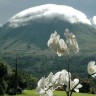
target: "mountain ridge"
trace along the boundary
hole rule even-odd
[[[7,62],[13,65],[14,65],[14,63],[16,55],[17,54],[19,60],[18,61],[18,68],[23,69],[26,71],[31,72],[34,74],[36,74],[39,76],[44,75],[43,71],[44,71],[46,75],[49,72],[53,70],[54,72],[59,70],[63,67],[67,68],[66,67],[66,64],[67,60],[66,55],[64,61],[62,57],[61,60],[59,57],[58,60],[55,53],[53,53],[49,48],[48,50],[47,42],[49,38],[51,33],[52,33],[56,30],[61,37],[62,38],[66,41],[65,37],[64,36],[64,30],[67,28],[76,35],[76,38],[78,42],[80,49],[80,51],[77,57],[71,57],[70,58],[74,59],[74,61],[71,63],[76,65],[74,66],[80,66],[81,69],[78,68],[76,69],[72,67],[74,72],[85,71],[81,68],[85,68],[88,61],[92,59],[93,60],[91,57],[92,57],[93,55],[96,60],[95,54],[96,56],[96,29],[89,24],[84,23],[80,22],[75,23],[71,23],[65,20],[65,21],[61,19],[58,16],[53,18],[48,22],[43,22],[45,21],[41,19],[40,23],[39,21],[35,19],[30,21],[26,21],[26,24],[21,25],[17,27],[11,26],[10,27],[10,22],[8,22],[0,28],[0,46],[1,58],[2,56],[6,58]],[[62,62],[64,62],[65,65],[64,66]],[[74,58],[75,58],[77,59],[75,60]],[[82,65],[79,64],[81,63]],[[49,69],[46,69],[47,68]]]

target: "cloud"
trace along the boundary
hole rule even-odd
[[[92,23],[96,25],[96,16],[95,17],[94,15],[92,20],[94,22]]]
[[[91,22],[90,21],[84,13],[69,6],[61,5],[49,4],[45,4],[47,5],[43,5],[30,8],[23,11],[17,14],[10,19],[10,21],[11,25],[17,27],[15,26],[19,26],[23,24],[27,24],[25,23],[31,20],[41,22],[42,20],[46,22],[47,22],[53,19],[54,18],[58,18],[62,20],[68,21],[70,23],[78,23],[78,22],[91,25]]]
[[[91,18],[90,20],[93,27],[96,28],[96,16],[93,16],[92,20]]]

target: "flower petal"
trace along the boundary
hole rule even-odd
[[[95,61],[91,61],[88,63],[88,67],[87,67],[88,72],[90,75],[92,75],[93,78],[95,75],[94,74],[96,73],[96,65],[95,65]],[[93,75],[92,74],[93,74]]]
[[[65,31],[64,35],[66,36],[67,40],[66,42],[69,44],[69,48],[75,52],[75,53],[79,52],[79,47],[76,39],[74,34],[71,32],[69,32],[69,29],[65,29]]]
[[[75,87],[77,88],[81,88],[82,86],[83,85],[79,84]]]
[[[46,93],[47,95],[45,96],[53,96],[53,94],[52,90],[50,90],[46,91]]]
[[[77,88],[75,88],[74,91],[79,92],[79,89]]]
[[[74,79],[75,84],[76,86],[79,82],[79,79],[75,78],[77,79]]]
[[[57,52],[58,56],[61,56],[67,52],[68,52],[68,49],[66,44],[64,40],[62,39],[60,39],[59,42],[59,46]]]
[[[45,77],[42,77],[38,82],[38,86],[43,86],[44,85]]]
[[[38,94],[44,94],[45,92],[42,88],[38,87],[37,86],[36,91]]]

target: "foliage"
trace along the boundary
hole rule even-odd
[[[17,88],[21,88],[22,90],[27,89],[34,89],[36,86],[37,80],[38,79],[34,77],[30,74],[23,71],[18,70],[17,75]],[[16,81],[15,77],[16,79],[15,74],[15,70],[13,70],[12,74],[9,78],[8,76],[8,88],[7,89],[8,91],[13,88],[14,89],[16,85]]]
[[[53,55],[51,50],[51,54],[48,49],[48,54],[41,51],[41,53],[39,54],[33,54],[35,55],[31,54],[30,55],[28,54],[22,55],[22,53],[19,57],[18,55],[18,68],[21,70],[23,70],[29,73],[30,73],[34,74],[32,75],[39,78],[43,76],[47,76],[49,73],[50,72],[56,73],[54,72],[62,70],[62,68],[66,69],[67,67],[67,56],[64,56],[60,58],[57,57],[53,52]],[[87,52],[85,53],[80,52],[79,54],[75,56],[76,55],[71,55],[70,58],[71,61],[69,62],[71,63],[70,68],[71,73],[76,76],[77,75],[78,77],[78,73],[80,77],[83,77],[87,75],[87,70],[85,70],[89,61],[93,60],[96,61],[96,54],[92,55],[88,55]],[[11,56],[6,56],[6,62],[7,62],[12,66],[14,66],[15,62],[14,63],[15,59],[13,55]],[[43,55],[46,54],[48,55]]]
[[[14,68],[10,67],[9,66],[8,64],[1,62],[0,63],[0,93],[1,95],[7,93],[9,93],[9,90],[14,90],[16,86],[16,81],[17,83],[17,86],[20,90],[20,88],[24,90],[25,89],[33,89],[36,87],[37,81],[37,77],[36,79],[33,75],[32,77],[32,74],[27,73],[23,71],[18,70],[17,73],[17,82],[16,80],[16,73],[15,75],[16,72]]]
[[[3,95],[5,93],[6,89],[6,82],[5,84],[4,79],[8,72],[7,71],[7,67],[1,60],[0,62],[0,94]]]
[[[33,77],[31,78],[34,78],[34,76],[39,78],[38,79],[43,76],[47,76],[49,73],[50,72],[56,73],[54,72],[62,70],[62,68],[67,68],[67,56],[62,56],[64,57],[59,58],[53,54],[52,55],[50,54],[45,55],[39,54],[41,55],[37,55],[33,54],[35,55],[29,55],[19,56],[18,61],[18,69],[23,70],[24,70],[23,73],[22,71],[21,73],[19,72],[21,75],[22,72],[22,74],[21,77],[22,78],[21,81],[19,79],[19,83],[20,82],[22,82],[18,84],[23,87],[23,90],[26,85],[30,87],[27,87],[29,90],[30,88],[31,87],[34,85],[31,86],[30,86],[31,84],[29,83],[24,82],[27,80],[23,78],[28,77],[26,78],[31,77],[27,75],[28,73],[27,74],[26,72],[29,72],[31,75],[31,72]],[[94,54],[95,55],[90,55],[90,56],[84,53],[85,55],[82,56],[81,52],[80,54],[76,55],[78,56],[71,55],[70,60],[71,58],[70,64],[71,62],[70,68],[71,74],[72,72],[73,77],[78,77],[78,76],[83,79],[83,77],[84,79],[87,74],[88,76],[87,71],[85,71],[86,67],[87,67],[87,63],[91,60],[95,60],[96,62],[96,55]],[[13,54],[12,57],[8,56],[10,57],[6,56],[6,62],[10,62],[8,63],[12,66],[14,66],[15,62],[14,62],[15,60]],[[12,72],[13,68],[10,68],[8,67],[8,73],[10,73],[9,76],[8,76],[9,78],[11,73],[12,75]],[[95,87],[96,89],[95,84],[94,84],[90,87],[94,88]],[[10,79],[6,80],[7,83],[8,81]],[[24,76],[22,75],[26,74],[26,76]],[[36,87],[36,83],[34,84]],[[91,82],[95,83],[93,81]],[[30,78],[29,80],[31,81]],[[6,65],[8,66],[8,64]]]
[[[2,78],[6,75],[7,75],[7,67],[1,60],[0,63],[0,78],[1,76],[0,80]]]

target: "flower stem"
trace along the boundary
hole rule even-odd
[[[66,96],[70,96],[70,62],[69,53],[68,56],[68,73],[69,81],[69,85],[68,88],[69,86],[68,95]]]

